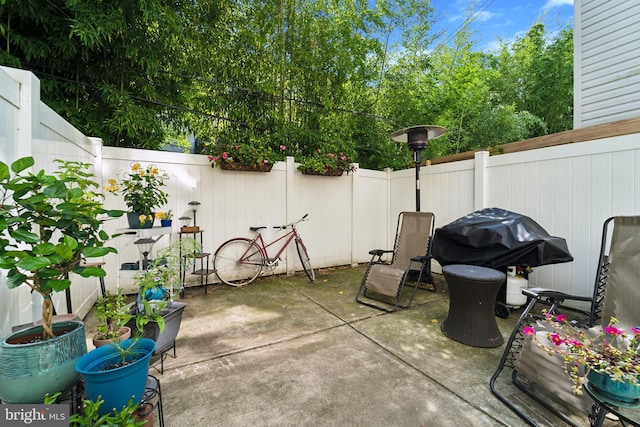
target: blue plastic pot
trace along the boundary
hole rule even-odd
[[[84,380],[86,393],[88,399],[95,401],[100,398],[105,401],[98,412],[102,415],[106,415],[115,409],[120,410],[128,404],[132,397],[134,403],[139,403],[144,394],[149,368],[150,358],[155,349],[155,341],[145,338],[138,339],[127,339],[118,344],[114,343],[100,347],[86,354],[78,360],[75,367]],[[127,364],[110,370],[109,367],[121,363],[121,350],[126,350],[125,360]]]

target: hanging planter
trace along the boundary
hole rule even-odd
[[[301,173],[304,175],[328,176],[342,176],[345,170],[341,168],[340,169],[317,171],[310,169],[301,169]]]
[[[346,171],[347,173],[354,172],[357,168],[350,158],[342,152],[321,152],[320,150],[316,150],[312,155],[303,159],[302,163],[298,166],[298,170],[305,175],[328,176],[340,176]]]
[[[222,170],[239,171],[262,172],[270,172],[273,166],[273,163],[254,164],[250,165],[244,165],[239,163],[233,162],[224,162],[224,161],[219,163]]]

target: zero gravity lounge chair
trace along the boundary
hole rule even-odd
[[[373,256],[368,265],[356,297],[356,302],[389,312],[409,307],[418,288],[431,291],[436,290],[430,270],[431,260],[430,245],[432,240],[434,227],[434,214],[427,212],[400,212],[398,219],[394,249],[390,250],[375,249],[368,252]],[[414,288],[407,304],[401,305],[404,289],[406,285]],[[384,262],[382,257],[386,254],[392,254],[391,262]],[[431,286],[420,286],[421,283]]]
[[[543,307],[552,315],[558,314],[560,305],[569,300],[590,302],[590,311],[582,316],[578,323],[586,328],[608,325],[612,316],[618,318],[621,328],[640,324],[640,287],[637,282],[640,275],[640,216],[608,218],[604,224],[593,295],[589,297],[569,295],[548,289],[534,288],[522,291],[530,298],[510,337],[498,367],[490,381],[490,387],[493,394],[528,424],[534,426],[539,424],[534,420],[535,404],[530,405],[531,399],[568,424],[574,426],[584,424],[586,414],[593,421],[597,415],[593,413],[589,414],[592,402],[585,392],[581,397],[572,393],[572,384],[563,369],[563,360],[557,355],[551,356],[533,343],[530,337],[524,337],[523,328],[534,324],[538,334],[546,334],[539,331],[540,324],[536,323]],[[514,387],[507,383],[507,378],[503,378],[498,391],[499,376],[509,373]],[[563,311],[569,316],[571,312]]]

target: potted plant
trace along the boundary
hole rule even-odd
[[[153,426],[153,405],[147,402],[140,404],[134,403],[133,399],[129,400],[126,407],[124,407],[120,410],[113,411],[105,415],[100,415],[100,411],[106,401],[100,398],[96,401],[85,399],[76,409],[79,411],[74,413],[69,417],[69,426],[73,427],[116,426],[141,427],[145,425]],[[45,405],[58,404],[58,399],[62,393],[59,392],[51,396],[47,395],[44,400]]]
[[[171,210],[169,210],[165,212],[157,212],[155,215],[156,219],[159,219],[161,223],[162,227],[170,227],[172,224],[172,220],[173,214]]]
[[[78,377],[72,365],[87,350],[82,322],[52,322],[53,309],[52,294],[66,290],[71,285],[70,272],[85,277],[103,277],[106,273],[102,268],[82,266],[86,258],[101,257],[117,250],[105,245],[110,236],[101,229],[104,219],[122,215],[122,211],[110,211],[103,209],[101,196],[92,191],[99,186],[92,180],[93,174],[86,172],[89,166],[83,163],[58,161],[58,171],[49,175],[43,170],[33,174],[27,171],[35,164],[32,157],[17,159],[10,166],[0,161],[0,268],[7,271],[6,285],[11,289],[24,285],[43,297],[41,325],[24,329],[11,335],[0,342],[0,375],[0,400],[9,403],[29,403],[42,401],[44,395],[68,388]],[[14,360],[22,360],[17,366]]]
[[[140,401],[144,393],[148,375],[150,359],[156,347],[154,340],[146,338],[131,338],[120,342],[115,342],[95,349],[82,356],[75,364],[75,368],[83,379],[87,398],[95,402],[102,398],[105,403],[97,410],[100,415],[110,414],[113,410],[119,411],[127,407],[130,399],[134,402]]]
[[[121,191],[124,197],[125,203],[129,209],[127,213],[127,217],[130,228],[151,228],[153,225],[155,208],[165,205],[167,201],[167,194],[160,188],[166,185],[165,181],[169,176],[152,164],[148,164],[146,168],[142,167],[140,163],[135,162],[131,164],[131,170],[123,174],[119,184],[117,180],[112,178],[108,180],[108,184],[105,188],[106,191],[115,194]]]
[[[160,355],[164,359],[164,353],[173,348],[175,353],[175,340],[179,331],[183,312],[188,304],[172,300],[176,287],[180,287],[185,270],[191,267],[186,261],[185,254],[198,253],[202,250],[199,242],[192,238],[183,238],[159,251],[149,269],[138,273],[134,279],[139,288],[137,303],[129,313],[134,317],[128,322],[128,326],[135,328],[144,337],[152,339],[156,342],[156,349],[154,355]]]
[[[551,355],[556,354],[561,356],[564,362],[565,371],[572,382],[574,394],[583,394],[582,387],[586,385],[597,392],[623,404],[640,404],[640,327],[631,327],[627,332],[617,327],[618,320],[612,317],[608,325],[587,330],[576,326],[567,321],[567,316],[563,314],[552,316],[546,310],[543,325],[548,331],[536,333],[535,327],[528,326],[523,329],[524,334],[531,337],[540,347]]]
[[[97,331],[93,337],[93,343],[96,348],[109,343],[115,340],[123,340],[128,339],[131,335],[131,328],[126,325],[131,317],[127,309],[126,299],[122,292],[120,287],[116,292],[106,291],[104,295],[99,298],[94,306],[96,318],[102,323],[97,326]]]
[[[203,149],[203,153],[208,155],[212,168],[219,164],[222,169],[228,170],[269,172],[275,162],[283,159],[286,151],[286,146],[271,147],[269,144],[258,141],[252,141],[248,143],[238,143],[234,144],[224,143],[216,143],[206,144]]]
[[[346,171],[347,173],[354,172],[356,168],[351,159],[351,158],[342,152],[329,151],[325,152],[316,149],[316,152],[311,156],[304,158],[302,163],[298,166],[298,170],[307,175],[336,176],[340,176]]]

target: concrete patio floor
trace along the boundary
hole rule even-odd
[[[490,349],[470,347],[447,338],[439,329],[447,314],[449,303],[445,280],[436,274],[437,293],[418,291],[412,308],[388,314],[356,303],[354,298],[365,267],[319,270],[316,283],[310,283],[303,274],[292,276],[267,276],[246,287],[234,288],[221,285],[210,286],[206,296],[202,287],[188,288],[182,301],[187,303],[177,341],[177,358],[166,358],[163,375],[152,366],[151,373],[161,380],[165,426],[179,426],[517,426],[526,425],[490,393],[488,383],[505,346]],[[496,319],[506,340],[520,310],[507,319]],[[559,421],[548,416],[540,409],[534,409],[535,418],[542,425],[557,426]],[[88,335],[94,331],[92,312],[85,321]]]

